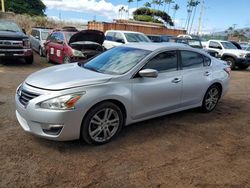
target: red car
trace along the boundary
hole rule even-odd
[[[58,63],[67,63],[79,61],[88,59],[104,51],[104,49],[102,45],[105,37],[103,32],[95,30],[88,30],[78,31],[80,32],[73,30],[54,30],[48,37],[44,45],[45,45],[45,50],[46,56],[48,61],[50,61]]]

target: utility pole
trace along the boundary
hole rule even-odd
[[[2,10],[2,12],[5,12],[5,7],[4,0],[1,0]]]
[[[204,7],[204,2],[205,4],[204,0],[202,0],[202,2],[200,14],[199,19],[198,32],[197,31],[198,35],[200,35],[202,34],[202,18]]]

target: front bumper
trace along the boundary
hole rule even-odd
[[[32,49],[0,49],[0,57],[25,57],[32,56],[33,54]]]
[[[250,67],[250,58],[238,58],[236,61],[237,65],[249,65]]]
[[[78,110],[56,110],[42,109],[37,106],[37,103],[44,100],[42,95],[35,98],[29,101],[28,105],[26,107],[21,104],[19,100],[19,96],[16,94],[15,98],[16,106],[16,115],[17,119],[21,126],[25,131],[37,136],[52,140],[62,141],[79,139],[80,135],[81,125],[83,116],[82,111]],[[52,127],[58,127],[57,131],[52,134],[49,130]]]

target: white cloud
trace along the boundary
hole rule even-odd
[[[105,17],[106,19],[111,20],[119,17],[119,10],[123,5],[125,9],[128,9],[128,6],[122,4],[118,5],[114,5],[111,3],[104,0],[96,1],[98,0],[42,0],[45,5],[50,9],[55,9],[69,11],[81,12],[90,14],[94,14]],[[127,18],[128,14],[124,12],[122,14],[122,18]],[[131,15],[134,9],[134,8],[129,10]]]

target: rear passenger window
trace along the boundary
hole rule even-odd
[[[200,54],[195,52],[187,51],[181,51],[182,68],[182,69],[186,70],[184,69],[189,69],[203,67],[204,59],[203,60],[203,55]]]
[[[167,52],[163,52],[157,55],[153,58],[145,65],[143,69],[154,69],[160,72],[170,71],[174,71],[177,70],[177,56],[176,51],[169,51]]]

